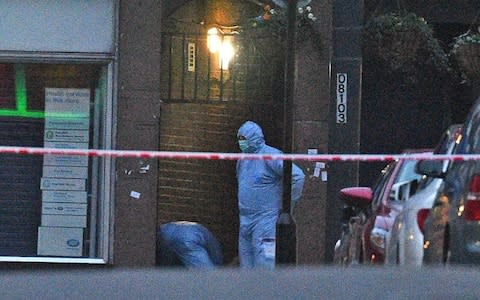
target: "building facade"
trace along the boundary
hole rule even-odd
[[[236,152],[235,134],[240,124],[248,118],[263,125],[268,143],[281,147],[282,129],[282,52],[271,55],[277,41],[267,36],[235,36],[245,54],[236,56],[230,71],[220,64],[206,62],[206,27],[196,21],[227,23],[255,16],[261,7],[248,1],[238,4],[233,1],[42,1],[26,4],[18,2],[0,4],[5,18],[2,22],[2,40],[0,47],[1,104],[0,119],[2,145],[39,148],[145,150]],[[85,156],[56,154],[24,155],[3,153],[3,192],[1,261],[16,263],[60,263],[127,266],[151,266],[155,265],[156,229],[162,222],[181,219],[205,223],[221,239],[228,261],[236,255],[237,223],[234,162],[189,161],[101,156]],[[310,232],[311,228],[320,228],[318,214],[311,211],[312,206],[320,215],[323,209],[319,195],[326,185],[316,176],[311,184],[307,183],[304,198],[296,211],[299,230],[300,260],[322,262],[322,229]],[[326,139],[315,134],[327,118],[312,114],[309,103],[300,103],[294,122],[294,134],[300,137],[307,130],[310,135],[294,151],[305,154],[309,148],[326,150]],[[317,77],[319,82],[328,82],[329,48],[326,44],[320,74],[310,71],[310,79]],[[305,97],[317,102],[319,93],[327,95],[327,83]],[[318,53],[307,53],[298,63],[308,64],[319,57]],[[171,23],[179,17],[194,23],[172,28]],[[303,165],[309,179],[315,166]],[[224,7],[231,7],[231,15],[222,13]],[[310,249],[315,249],[314,259],[308,258]],[[325,26],[324,33],[329,34],[328,21],[323,21]],[[212,72],[205,82],[205,72]],[[185,53],[196,56],[189,60]],[[246,9],[250,15],[241,14]]]
[[[2,13],[1,72],[1,144],[7,146],[84,149],[110,149],[114,143],[114,102],[116,97],[116,41],[118,4],[113,1],[78,2],[74,1],[48,1],[35,3],[17,2],[0,3]],[[8,262],[45,262],[104,263],[109,261],[110,245],[114,220],[111,216],[114,175],[114,162],[109,158],[72,156],[48,154],[39,156],[11,154],[3,152],[1,158],[5,170],[2,174],[2,225],[1,260]]]
[[[47,1],[1,1],[0,47],[0,144],[5,146],[43,148],[169,151],[237,152],[236,131],[245,120],[254,120],[263,127],[267,142],[282,149],[284,118],[285,40],[262,27],[252,27],[250,21],[263,13],[264,8],[255,1],[214,0],[168,1],[144,0],[94,0],[88,1],[51,0]],[[238,229],[235,168],[234,161],[181,160],[160,158],[64,155],[58,152],[41,155],[21,155],[4,151],[0,156],[3,168],[1,173],[0,210],[0,262],[25,264],[38,263],[107,266],[155,266],[156,229],[163,222],[184,220],[200,222],[212,230],[222,243],[227,263],[236,257]],[[362,55],[361,50],[361,30],[363,22],[363,1],[343,0],[312,0],[310,4],[317,18],[312,27],[316,36],[304,40],[295,47],[294,99],[291,111],[293,122],[293,153],[359,153]],[[341,187],[358,184],[358,163],[337,165],[326,162],[297,162],[306,174],[304,193],[293,214],[297,224],[297,263],[302,264],[322,264],[330,261],[341,207],[335,195]],[[234,51],[228,59],[209,49],[209,31],[213,26],[218,30],[216,38]],[[348,103],[348,112],[341,101],[342,94]]]

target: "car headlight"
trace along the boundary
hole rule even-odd
[[[376,228],[378,227],[374,228],[373,228],[370,235],[370,239],[373,244],[374,245],[379,248],[384,249],[385,249],[385,245],[387,234],[388,232],[385,230],[381,228]]]
[[[341,240],[337,240],[336,244],[335,245],[334,250],[337,251],[341,244]]]

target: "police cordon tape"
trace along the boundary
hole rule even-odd
[[[406,160],[446,160],[457,161],[480,160],[480,154],[453,154],[445,155],[426,153],[398,154],[258,154],[236,153],[206,152],[159,151],[117,150],[91,149],[70,149],[58,148],[26,147],[0,146],[0,153],[26,155],[71,155],[97,157],[128,158],[135,158],[184,159],[223,160],[240,160],[244,159],[257,160],[279,160],[302,161],[330,161],[337,162],[360,161],[366,162],[383,161]]]

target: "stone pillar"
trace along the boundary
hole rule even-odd
[[[160,59],[161,1],[151,0],[120,1],[119,32],[118,90],[117,117],[117,137],[116,148],[124,150],[158,150],[160,95]],[[114,236],[113,261],[115,266],[153,266],[155,262],[155,243],[157,200],[157,160],[152,160],[136,158],[118,158],[116,162],[116,185],[114,195]]]
[[[294,123],[293,136],[294,152],[306,154],[309,150],[316,151],[320,154],[325,154],[328,150],[328,123],[330,91],[330,64],[332,36],[332,1],[320,0],[312,0],[311,5],[317,19],[314,25],[315,35],[297,45],[296,54],[296,75],[294,107]],[[316,164],[312,162],[297,162],[305,172],[305,185],[301,200],[294,210],[294,216],[297,226],[297,263],[301,265],[311,265],[323,263],[325,254],[325,236],[327,229],[326,223],[327,183],[320,173],[317,175],[315,171]],[[326,168],[322,168],[319,172],[327,172]]]
[[[329,154],[350,154],[359,153],[360,139],[361,84],[362,59],[361,42],[363,23],[363,13],[364,9],[362,0],[335,0],[333,6],[333,51],[331,72],[329,130]],[[334,245],[340,234],[339,222],[343,205],[337,197],[338,192],[341,188],[358,185],[359,162],[338,162],[329,164],[329,179],[327,196],[326,223],[327,228],[326,237],[326,249],[325,258],[326,262],[332,262]]]

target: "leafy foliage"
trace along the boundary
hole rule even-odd
[[[467,32],[460,35],[455,38],[451,49],[450,54],[453,57],[457,67],[461,74],[464,79],[469,79],[480,78],[480,33],[476,31],[468,30]]]
[[[461,46],[467,44],[480,44],[480,33],[473,31],[470,30],[458,36],[454,39],[453,50],[454,51],[460,47]]]
[[[412,13],[401,15],[394,13],[383,14],[370,19],[364,27],[363,46],[364,51],[367,56],[376,58],[388,66],[393,71],[397,71],[413,75],[417,72],[418,68],[431,67],[440,72],[444,72],[448,70],[449,66],[448,57],[434,36],[433,31],[426,21],[422,18]],[[415,78],[410,77],[410,79],[415,80]]]
[[[261,14],[260,15],[250,19],[242,27],[241,25],[243,31],[251,29],[263,29],[283,40],[286,36],[288,22],[287,9],[280,7],[273,8],[269,5],[265,5]],[[298,7],[296,16],[296,23],[297,27],[296,32],[296,36],[297,44],[307,40],[311,40],[318,45],[320,44],[319,35],[314,29],[314,25],[317,20],[312,7],[309,5],[302,7]]]

